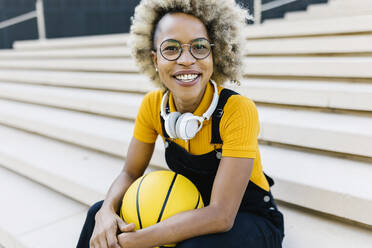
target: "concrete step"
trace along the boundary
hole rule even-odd
[[[290,12],[285,15],[285,20],[292,21],[302,21],[306,20],[325,19],[336,18],[356,16],[371,15],[372,13],[372,5],[366,6],[362,6],[356,5],[350,8],[346,8],[342,6],[337,6],[329,5],[324,7],[323,5],[321,9],[320,6],[316,6],[317,8],[311,6],[306,12]]]
[[[372,216],[368,216],[369,210],[372,206],[372,190],[367,184],[372,176],[369,163],[351,161],[320,155],[274,147],[266,145],[260,145],[264,170],[275,179],[276,183],[272,190],[279,200],[360,222],[368,225],[372,225]],[[6,127],[0,126],[0,138],[7,141],[7,145],[0,146],[0,164],[24,176],[32,179],[85,204],[89,205],[103,198],[111,183],[118,174],[124,162],[123,159],[78,147],[34,134]],[[148,171],[167,168],[165,162],[150,166]],[[154,156],[160,156],[165,151],[159,141]],[[92,143],[98,143],[99,139],[92,139]],[[128,143],[128,139],[121,141]],[[125,156],[126,150],[121,155]]]
[[[13,44],[13,48],[17,50],[31,50],[54,49],[79,48],[95,47],[99,47],[118,46],[126,45],[129,35],[128,33],[118,33],[120,34],[101,35],[97,35],[78,37],[60,38],[41,40],[35,40],[17,41]]]
[[[126,57],[130,57],[130,48],[127,46],[121,45],[123,46],[116,46],[93,48],[73,48],[67,49],[41,50],[16,50],[12,49],[4,50],[0,50],[0,59],[14,60],[23,59],[44,59],[67,58],[109,58]]]
[[[334,36],[306,37],[279,38],[269,39],[259,39],[247,40],[246,45],[246,54],[250,56],[259,55],[265,55],[269,56],[276,55],[301,55],[308,54],[321,55],[323,56],[332,54],[332,56],[350,54],[358,54],[365,55],[372,52],[372,35],[368,34],[363,35],[356,35]]]
[[[14,70],[0,69],[0,80],[20,83],[25,84],[35,84],[57,86],[94,89],[118,91],[123,91],[140,92],[144,93],[154,89],[155,87],[146,76],[139,74],[127,74],[109,73],[87,72],[74,72],[52,71],[24,70],[16,70],[16,74]]]
[[[266,141],[274,142],[350,154],[369,157],[372,157],[372,147],[368,145],[372,143],[372,118],[361,116],[354,116],[343,114],[327,113],[263,106],[258,106],[258,110],[260,115],[261,129],[259,139]],[[81,126],[83,133],[88,132],[83,126],[96,118],[103,122],[102,124],[110,128],[110,122],[114,121],[118,128],[117,133],[125,127],[132,131],[132,122],[121,120],[113,120],[106,118],[87,114],[75,113],[65,110],[58,110],[46,107],[36,106],[4,100],[0,100],[0,122],[10,125],[21,125],[20,128],[31,128],[31,131],[44,132],[42,126],[53,135],[61,128],[70,133],[71,124],[65,125],[66,120],[76,121],[76,127],[72,127],[75,133],[77,126]],[[140,98],[136,98],[137,105],[133,102],[128,109],[126,97],[121,97],[117,94],[117,100],[121,103],[111,103],[104,100],[111,97],[112,93],[107,94],[104,92],[97,94],[97,99],[101,99],[101,101],[94,101],[93,92],[90,96],[91,101],[88,105],[82,100],[69,98],[68,108],[80,110],[83,108],[93,113],[111,115],[121,118],[130,119],[134,119],[134,109],[139,109]],[[113,146],[118,141],[116,135],[122,136],[122,134],[113,133],[109,135],[115,139],[115,142],[108,141]],[[45,120],[45,116],[49,116],[54,115],[53,120]],[[92,134],[101,127],[97,126],[92,129]],[[67,101],[60,100],[58,106]],[[59,101],[51,97],[49,101]],[[70,137],[75,139],[78,135],[76,132],[75,137]],[[17,113],[28,113],[22,115]],[[32,125],[25,123],[32,122]],[[106,104],[101,104],[103,100]],[[51,126],[53,130],[48,130]],[[44,96],[44,99],[49,97]]]
[[[118,157],[87,149],[30,133],[0,125],[0,136],[2,140],[6,140],[7,145],[0,145],[0,164],[5,167],[65,195],[85,205],[91,205],[104,198],[111,184],[119,174],[124,164],[124,159]],[[126,151],[123,151],[123,157]]]
[[[103,152],[119,157],[123,158],[128,148],[130,140],[132,136],[134,125],[134,121],[116,119],[84,113],[75,112],[71,111],[40,106],[14,102],[5,100],[0,100],[0,123],[22,129],[55,139],[60,140],[74,144]],[[153,165],[165,165],[164,156],[155,154],[150,162]]]
[[[349,82],[338,82],[295,80],[288,80],[252,79],[254,78],[241,81],[241,86],[237,86],[227,82],[226,86],[250,98],[256,102],[262,103],[285,104],[291,105],[341,109],[368,111],[372,111],[372,84]]]
[[[37,60],[16,60],[0,61],[0,69],[31,69],[44,70],[79,71],[102,72],[125,72],[129,73],[138,72],[138,69],[133,59],[125,59],[119,58],[121,59],[54,59],[56,60],[51,59],[47,60],[43,59]]]
[[[369,209],[372,207],[372,188],[368,186],[372,176],[371,163],[354,161],[306,152],[293,150],[265,145],[260,145],[263,166],[266,173],[273,176],[275,184],[272,190],[274,194],[279,200],[318,211],[366,224],[372,227],[372,216]]]
[[[240,87],[230,83],[226,83],[226,87],[233,89],[257,102],[264,103],[285,104],[289,105],[304,106],[338,109],[346,109],[362,111],[372,111],[372,85],[363,83],[328,82],[297,81],[283,80],[256,79],[242,80]],[[2,81],[0,78],[0,97],[7,99],[11,99],[66,108],[76,108],[82,111],[91,112],[91,107],[94,106],[94,112],[104,114],[108,114],[116,116],[122,116],[122,108],[121,104],[136,105],[129,118],[134,118],[136,115],[136,110],[143,95],[132,93],[107,92],[103,93],[99,90],[71,88],[48,87],[37,85],[19,84],[12,82]],[[149,87],[142,88],[138,83],[137,91],[145,92]],[[85,87],[85,83],[80,80],[77,86]],[[136,76],[133,76],[132,82],[136,82]],[[120,85],[129,85],[125,81]],[[110,108],[104,105],[110,102]],[[72,83],[67,78],[66,81]]]
[[[319,18],[335,18],[351,16],[360,15],[370,15],[371,13],[372,5],[370,1],[363,0],[359,1],[329,1],[328,4],[324,4],[312,5],[308,6],[307,11],[290,12],[286,13],[285,18],[286,20],[291,21],[305,20],[309,20],[313,18],[312,20]]]
[[[0,215],[0,241],[3,246],[7,248],[48,248],[53,247],[58,248],[75,247],[83,224],[87,207],[68,198],[37,183],[8,171],[0,166],[0,194],[4,200],[2,201]]]
[[[349,225],[321,216],[315,215],[311,212],[305,212],[301,209],[294,208],[290,206],[279,204],[279,208],[283,212],[285,220],[285,231],[286,235],[283,242],[283,247],[288,248],[311,248],[315,247],[324,248],[332,247],[353,248],[368,248],[372,240],[372,231],[367,229],[357,227]]]
[[[143,98],[143,94],[114,92],[94,90],[65,88],[50,87],[35,85],[24,85],[12,83],[2,83],[0,80],[0,98],[11,99],[33,103],[76,110],[98,114],[114,116],[121,118],[135,119],[137,115],[137,112]]]
[[[371,1],[361,0],[355,0],[351,1],[347,0],[337,0],[335,1],[330,1],[329,6],[331,6],[335,8],[347,8],[354,9],[367,8],[372,6],[372,5]]]
[[[364,78],[372,78],[372,71],[368,69],[372,67],[372,57],[272,57],[268,58],[262,57],[247,57],[244,61],[244,72],[246,76],[285,76],[318,77]],[[77,60],[59,59],[57,60],[18,60],[0,61],[0,69],[17,69],[26,70],[30,69],[37,70],[51,70],[74,71],[105,72],[113,72],[138,73],[138,69],[135,64],[134,60],[130,59],[81,59]]]
[[[248,39],[267,38],[289,37],[304,36],[338,35],[339,34],[357,34],[363,32],[367,33],[372,31],[372,15],[366,15],[364,16],[358,16],[334,18],[317,20],[309,20],[290,22],[285,20],[265,23],[261,25],[250,25],[245,32]]]
[[[327,113],[289,109],[283,109],[272,107],[260,106],[258,107],[261,129],[259,139],[267,141],[293,145],[297,146],[357,155],[361,156],[372,157],[372,148],[370,145],[372,141],[372,118],[361,116],[353,116],[345,114]]]
[[[311,57],[249,57],[244,60],[245,64],[244,71],[246,76],[269,76],[276,77],[274,76],[301,77],[313,77],[359,78],[372,78],[372,71],[368,69],[372,67],[372,57],[317,57],[313,56]]]

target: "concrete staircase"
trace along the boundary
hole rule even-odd
[[[306,11],[301,11],[289,12],[284,15],[284,20],[293,21],[311,20],[324,19],[347,17],[367,15],[372,15],[372,2],[367,0],[331,0],[327,3],[315,5],[310,5]]]
[[[326,3],[331,0],[261,0],[259,1],[262,6],[261,20],[264,22],[268,21],[272,21],[282,19],[286,14],[294,12],[301,12],[307,10],[310,6],[314,6]]]
[[[226,85],[255,100],[258,108],[261,125],[259,140],[264,169],[277,182],[272,189],[286,218],[286,233],[284,248],[333,247],[370,247],[372,240],[372,70],[371,15],[351,19],[345,18],[313,21],[271,23],[247,27],[247,39],[245,77],[240,87]],[[123,166],[138,107],[144,94],[154,88],[145,76],[140,75],[130,55],[127,43],[128,34],[18,42],[13,50],[0,52],[0,139],[0,191],[3,198],[0,214],[0,244],[7,248],[75,247],[88,206],[103,198],[109,186]],[[159,138],[148,171],[166,168],[163,156],[163,144]]]

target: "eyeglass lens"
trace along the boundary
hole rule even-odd
[[[174,60],[178,59],[182,52],[182,47],[180,43],[176,40],[166,40],[161,44],[160,51],[163,56],[167,59],[170,60]],[[208,56],[210,52],[211,48],[211,45],[208,40],[204,39],[197,39],[193,41],[189,44],[190,46],[190,50],[189,50],[193,56],[197,59],[202,59]]]

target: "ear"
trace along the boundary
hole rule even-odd
[[[154,66],[157,68],[157,53],[154,51],[152,51],[152,54],[151,54]]]

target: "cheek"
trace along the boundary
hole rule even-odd
[[[171,86],[172,79],[171,75],[172,71],[171,72],[172,66],[168,64],[170,63],[164,63],[160,62],[159,64],[158,62],[159,75],[160,79],[164,85],[168,88]]]
[[[161,61],[163,62],[158,62],[158,66],[159,72],[160,77],[164,77],[169,76],[169,72],[171,68],[172,67],[168,64],[170,63],[165,62]]]
[[[213,59],[211,58],[209,58],[205,60],[204,67],[206,72],[208,72],[208,74],[212,74],[213,72]]]

